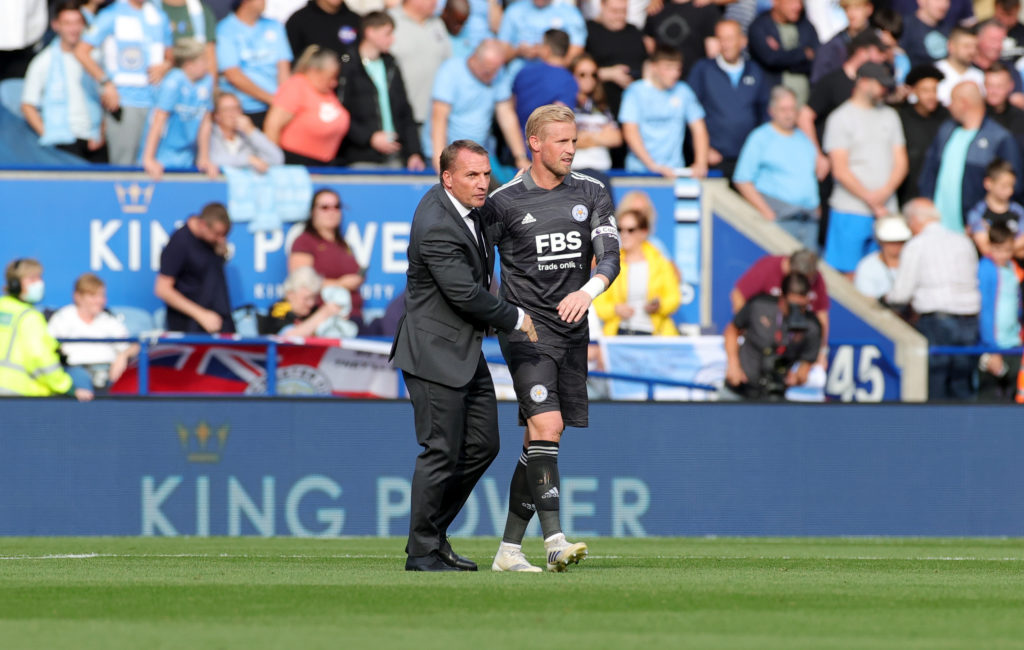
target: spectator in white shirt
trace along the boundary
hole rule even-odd
[[[48,325],[51,335],[58,339],[111,338],[126,338],[130,336],[126,326],[106,310],[106,287],[102,279],[91,273],[85,273],[76,280],[73,296],[73,304],[63,307],[53,314]],[[131,356],[139,347],[128,343],[68,343],[61,345],[69,367],[83,367],[90,375],[94,386],[100,388],[114,384],[123,373]]]
[[[951,102],[951,94],[954,87],[964,81],[974,81],[980,89],[984,90],[984,73],[971,64],[977,53],[978,37],[970,29],[957,26],[951,31],[948,41],[948,54],[946,58],[935,63],[935,67],[943,73],[944,77],[938,86],[938,97],[943,106],[949,106]]]
[[[909,202],[904,211],[914,236],[904,247],[894,285],[887,297],[887,303],[894,305],[910,304],[919,317],[915,325],[931,346],[968,346],[976,344],[978,339],[978,316],[981,300],[978,284],[978,257],[973,243],[966,235],[949,230],[940,223],[940,214],[931,200],[919,198]],[[930,355],[929,360],[929,400],[971,399],[974,394],[972,380],[976,357],[962,355]]]

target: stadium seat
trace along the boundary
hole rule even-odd
[[[117,319],[123,323],[128,330],[130,335],[137,336],[141,333],[154,330],[156,327],[153,316],[147,311],[140,308],[129,306],[112,306],[108,309]]]
[[[0,104],[14,115],[21,116],[21,101],[24,84],[24,79],[20,78],[8,78],[0,82]]]

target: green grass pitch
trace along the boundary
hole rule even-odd
[[[497,539],[454,539],[455,549],[482,564],[479,573],[420,574],[404,572],[403,540],[366,538],[334,540],[266,539],[0,538],[0,649],[40,649],[273,648],[499,648],[567,650],[598,648],[921,648],[1024,648],[1024,545],[1021,540],[935,539],[698,539],[689,538],[589,539],[591,557],[563,574],[494,574],[488,570]],[[534,563],[543,562],[540,540],[528,540],[525,550]]]

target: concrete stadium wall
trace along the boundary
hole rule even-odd
[[[592,404],[590,429],[570,429],[563,440],[561,461],[563,525],[571,536],[718,535],[812,535],[1024,536],[1024,476],[1018,467],[1024,448],[1014,407],[892,405]],[[101,400],[88,404],[54,400],[0,399],[0,535],[405,535],[408,521],[409,480],[417,450],[412,429],[412,408],[407,402],[318,400]],[[508,480],[522,440],[513,403],[499,405],[503,450],[455,525],[454,534],[499,536],[504,522]]]

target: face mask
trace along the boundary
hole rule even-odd
[[[31,304],[36,304],[42,301],[45,293],[45,284],[43,280],[40,280],[28,286],[24,293],[23,300]]]

